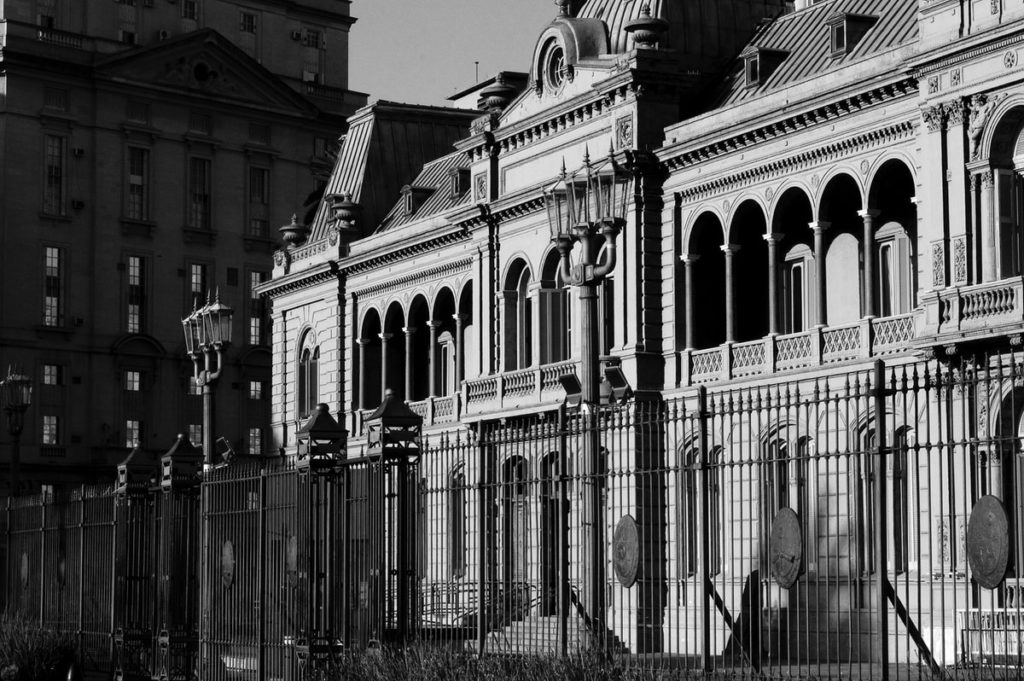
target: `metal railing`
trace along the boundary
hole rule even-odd
[[[69,495],[9,499],[2,514],[5,606],[39,618],[41,625],[75,631],[95,668],[147,676],[176,675],[192,654],[201,679],[302,679],[335,660],[335,653],[412,639],[458,652],[515,655],[600,651],[639,668],[669,668],[683,675],[726,675],[741,678],[1021,678],[1024,619],[1024,462],[1019,454],[1024,422],[1024,353],[1007,353],[939,361],[862,362],[825,375],[687,390],[676,396],[575,413],[558,408],[426,431],[418,459],[350,458],[318,477],[285,459],[250,460],[203,474],[197,497],[159,485],[110,489],[83,488]],[[982,500],[996,499],[1009,518],[979,551],[971,548]],[[840,328],[825,355],[861,351],[864,346]],[[583,459],[593,441],[599,448],[596,470]]]

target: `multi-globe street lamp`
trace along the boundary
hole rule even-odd
[[[4,379],[0,381],[0,406],[7,415],[8,429],[11,439],[10,461],[9,465],[10,487],[9,495],[16,495],[20,482],[20,439],[24,426],[24,415],[31,403],[32,389],[31,379],[13,366],[9,366],[8,373]]]
[[[590,528],[590,535],[585,538],[586,550],[584,560],[589,563],[590,572],[585,588],[585,606],[594,624],[594,631],[603,645],[605,574],[603,492],[599,474],[603,470],[597,412],[600,401],[600,360],[598,310],[598,288],[616,266],[615,239],[625,225],[634,173],[611,154],[605,159],[594,164],[585,153],[583,167],[570,175],[563,167],[557,182],[544,191],[551,238],[560,255],[560,271],[563,281],[578,288],[581,308],[581,369],[580,392],[584,477],[587,490],[584,503],[584,524]],[[604,244],[604,259],[600,258],[600,249]]]
[[[223,365],[223,352],[231,344],[232,318],[233,310],[219,301],[219,293],[213,302],[209,302],[201,308],[182,319],[187,355],[193,360],[195,383],[202,389],[203,401],[203,440],[204,468],[208,470],[213,464],[214,439],[213,416],[214,403],[213,396],[213,386],[220,376]],[[200,369],[200,356],[204,363]]]

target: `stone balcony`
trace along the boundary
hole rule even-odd
[[[1024,277],[1016,277],[1007,279],[968,286],[952,287],[927,293],[923,298],[924,313],[918,335],[920,340],[932,345],[946,345],[1000,335],[1019,336],[1024,330]]]
[[[906,350],[915,338],[918,312],[893,317],[864,319],[852,324],[832,327],[819,327],[800,333],[770,336],[754,341],[739,343],[727,343],[715,348],[684,351],[682,385],[686,386],[772,374],[777,372],[816,367],[897,353]]]

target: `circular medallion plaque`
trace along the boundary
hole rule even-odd
[[[615,529],[613,537],[613,564],[616,575],[620,583],[626,588],[632,587],[635,583],[638,575],[639,563],[639,538],[637,524],[632,516],[626,515],[620,519]]]
[[[229,588],[233,582],[236,564],[235,556],[232,541],[226,540],[222,546],[221,559],[221,574],[222,584],[224,588]]]
[[[799,576],[802,561],[803,547],[801,526],[797,515],[791,508],[782,508],[778,512],[772,522],[772,526],[769,542],[769,555],[772,576],[781,587],[788,589],[795,584]]]
[[[996,496],[987,495],[978,500],[971,513],[967,530],[967,551],[968,561],[975,580],[984,588],[993,589],[1000,585],[1005,577],[1009,556],[1009,530],[1008,519],[1002,504]]]

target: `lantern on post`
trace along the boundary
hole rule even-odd
[[[396,610],[397,618],[396,639],[404,644],[408,641],[413,623],[413,612],[410,595],[417,580],[416,565],[416,510],[418,506],[418,464],[421,446],[422,417],[411,410],[405,402],[396,398],[391,390],[386,390],[383,402],[365,421],[367,432],[367,458],[372,461],[371,470],[380,475],[379,483],[373,486],[381,493],[391,489],[395,501],[386,497],[373,500],[384,518],[397,518],[397,526],[390,529],[398,539],[394,570],[390,572],[397,577],[397,584],[388,584],[382,593],[391,593],[393,587],[397,596]],[[387,508],[392,503],[397,503],[397,508]]]
[[[6,378],[0,381],[0,406],[7,415],[8,425],[8,431],[11,438],[10,466],[9,470],[10,490],[12,494],[16,494],[20,483],[20,439],[24,426],[24,415],[31,403],[32,391],[32,383],[30,378],[14,367],[10,366]]]
[[[335,471],[338,462],[341,458],[347,442],[348,431],[343,427],[330,415],[328,405],[320,403],[307,420],[296,432],[297,444],[296,469],[306,469],[315,474]]]

